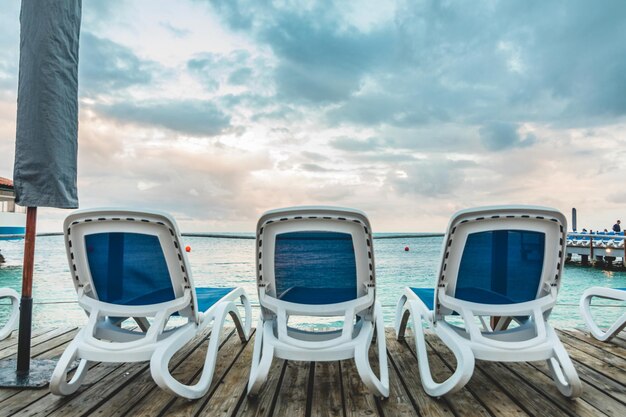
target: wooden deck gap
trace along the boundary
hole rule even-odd
[[[231,415],[236,416],[244,402],[247,398],[247,385],[246,383],[246,388],[242,391],[235,406]]]
[[[310,362],[310,367],[307,386],[307,397],[305,409],[305,417],[311,417],[312,412],[313,392],[314,387],[315,369],[315,362]]]
[[[343,417],[347,417],[346,403],[345,396],[344,388],[343,373],[341,365],[341,361],[337,361],[338,365],[339,373],[339,379],[340,391],[342,407],[342,413]]]
[[[287,365],[288,361],[284,360],[279,379],[270,406],[267,416],[273,416],[281,389],[285,374],[287,369]]]

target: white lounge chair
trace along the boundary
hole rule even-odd
[[[607,341],[611,339],[626,327],[626,312],[622,314],[620,318],[613,323],[606,331],[601,329],[595,322],[591,314],[591,300],[594,297],[619,301],[626,301],[626,288],[617,288],[591,287],[584,291],[580,301],[580,310],[583,318],[592,335],[597,339],[603,341]]]
[[[19,316],[19,294],[15,290],[8,288],[0,288],[0,299],[9,298],[11,302],[11,311],[8,318],[7,322],[0,329],[0,340],[8,338],[11,334],[17,327]]]
[[[420,375],[426,394],[437,397],[461,389],[472,376],[476,359],[509,362],[547,360],[555,382],[560,392],[569,397],[575,397],[581,394],[581,384],[572,362],[554,330],[546,321],[556,302],[564,260],[566,232],[566,219],[560,212],[547,208],[523,206],[502,206],[471,209],[458,212],[452,217],[445,236],[441,264],[435,288],[406,288],[397,305],[395,325],[398,339],[403,339],[408,319],[412,315]],[[434,381],[431,375],[422,321],[426,323],[457,357],[457,368],[451,377],[440,383]],[[492,326],[488,317],[495,318]],[[514,326],[508,327],[512,319]]]
[[[88,315],[88,323],[76,336],[63,353],[51,378],[50,387],[53,394],[68,395],[78,390],[86,374],[89,361],[114,362],[129,362],[150,361],[151,376],[160,387],[179,396],[192,399],[201,397],[208,391],[212,378],[224,321],[230,313],[242,341],[248,340],[251,323],[251,307],[244,290],[240,288],[195,288],[189,264],[181,243],[180,233],[173,218],[166,214],[152,211],[143,212],[113,209],[76,211],[64,221],[65,241],[70,269],[80,305]],[[211,324],[212,328],[202,375],[195,385],[185,385],[174,379],[168,368],[172,355]],[[127,318],[134,318],[140,329],[136,330],[125,329],[119,324]],[[67,382],[67,372],[74,360],[81,360],[72,380]],[[166,327],[172,315],[187,320],[176,327]],[[245,325],[242,321],[236,303],[240,300],[245,310]]]
[[[390,394],[383,319],[380,305],[375,296],[375,280],[374,257],[370,224],[365,214],[357,210],[329,207],[295,207],[269,211],[262,216],[257,225],[257,280],[259,300],[262,309],[256,335],[248,392],[251,396],[257,394],[268,374],[273,357],[299,361],[333,361],[354,358],[359,375],[368,388],[376,395],[386,397]],[[328,331],[310,331],[293,327],[289,320],[294,316],[321,317],[343,317],[342,330]],[[375,330],[377,337],[380,379],[374,374],[369,362],[368,353]]]

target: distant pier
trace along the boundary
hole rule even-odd
[[[582,265],[590,265],[609,269],[612,268],[625,268],[624,263],[626,256],[626,249],[624,232],[599,232],[591,233],[571,232],[567,234],[567,262],[578,262]]]

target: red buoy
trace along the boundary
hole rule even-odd
[[[191,252],[191,248],[188,244],[185,248],[186,252]]]
[[[409,251],[410,250],[408,246],[405,246],[404,251]]]

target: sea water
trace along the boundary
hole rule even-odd
[[[442,237],[404,237],[400,235],[381,234],[376,237],[392,236],[392,239],[374,239],[374,248],[378,298],[382,303],[386,325],[393,325],[395,305],[405,286],[418,287],[433,287],[441,258]],[[76,302],[76,296],[69,270],[62,236],[43,236],[37,238],[36,245],[33,294],[34,302],[33,328],[42,328],[58,326],[79,326],[86,323],[86,315]],[[255,239],[241,239],[198,237],[183,237],[183,244],[191,247],[189,258],[196,286],[241,286],[246,290],[253,304],[258,304],[255,282]],[[565,328],[582,327],[583,323],[578,310],[578,302],[583,291],[590,286],[626,287],[626,271],[605,271],[595,268],[566,264],[557,306],[553,310],[550,320],[554,326]],[[0,265],[0,287],[9,287],[21,292],[23,240],[0,241],[0,251],[7,262]],[[601,325],[606,325],[623,313],[626,306],[617,302],[605,302],[608,306],[597,310],[597,319]],[[0,325],[5,319],[9,307],[4,300],[0,306]],[[258,308],[254,308],[256,318]]]

